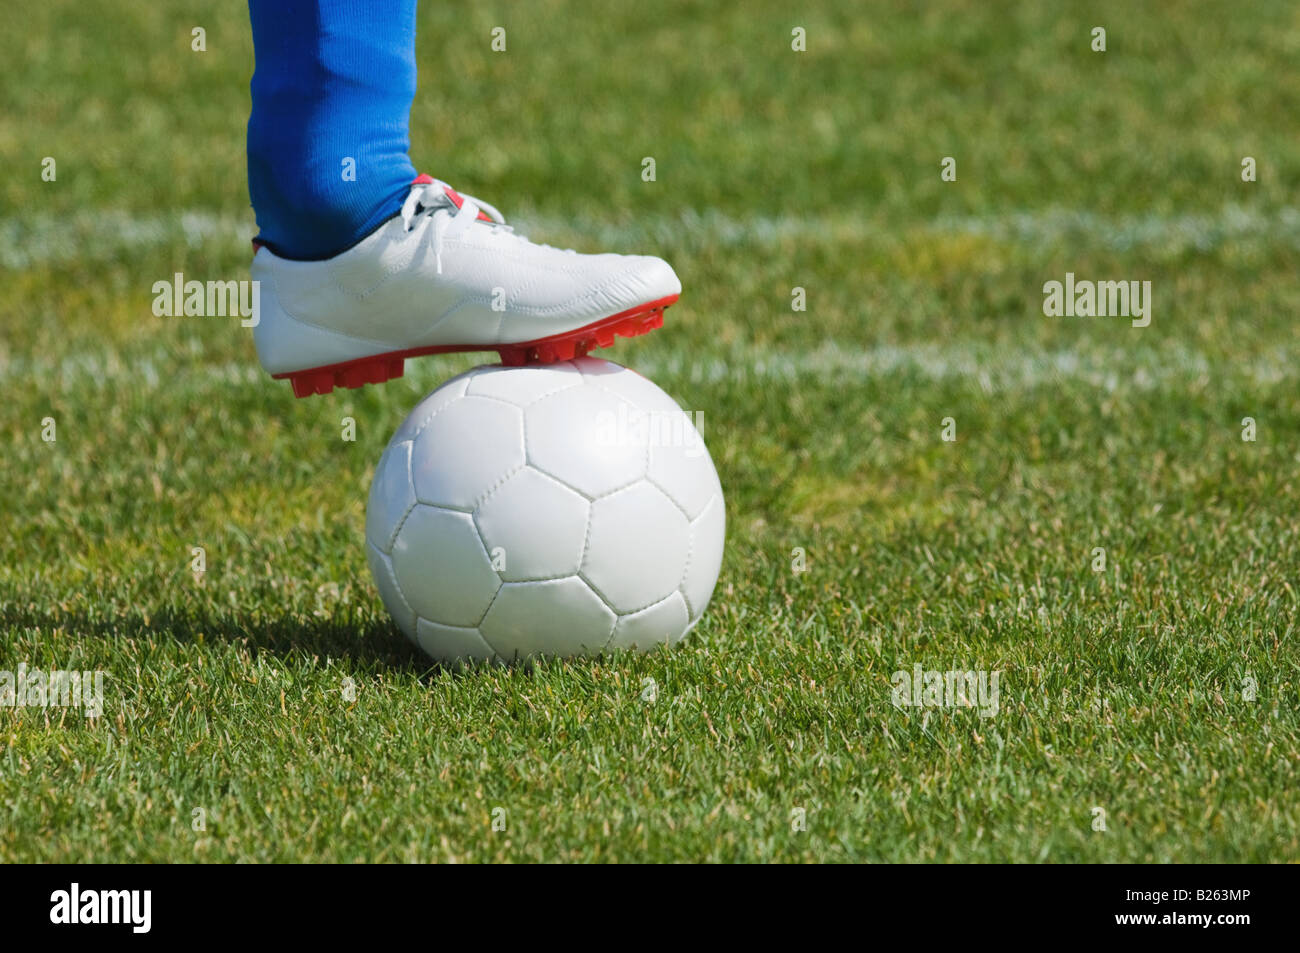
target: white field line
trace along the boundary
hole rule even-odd
[[[578,227],[572,221],[522,216],[520,231],[543,240],[546,234],[580,235],[602,246],[623,246],[629,242],[656,245],[778,245],[792,241],[816,244],[879,242],[889,244],[914,234],[941,236],[972,235],[1007,243],[1033,246],[1066,244],[1122,251],[1153,247],[1165,252],[1210,251],[1233,242],[1254,241],[1300,249],[1300,209],[1285,207],[1264,211],[1228,204],[1214,213],[1191,213],[1173,216],[1143,215],[1108,218],[1089,211],[1057,208],[1016,212],[989,217],[943,217],[907,225],[901,233],[880,222],[840,216],[732,218],[714,210],[699,212],[689,209],[675,216],[655,216],[624,224],[585,221]]]
[[[1224,364],[1177,344],[1052,351],[1018,349],[1013,353],[982,346],[935,344],[844,349],[833,345],[793,351],[731,349],[724,355],[675,354],[639,357],[637,367],[647,375],[692,382],[793,379],[810,375],[855,379],[910,375],[933,381],[961,378],[976,380],[985,391],[1017,389],[1057,380],[1080,380],[1105,390],[1152,389],[1167,381],[1185,382],[1223,373],[1267,384],[1296,379],[1297,369],[1283,350],[1253,361]],[[936,235],[969,234],[1034,245],[1056,242],[1098,243],[1117,249],[1191,247],[1204,251],[1229,242],[1249,240],[1300,248],[1300,210],[1288,207],[1266,212],[1226,205],[1219,213],[1108,219],[1086,212],[1060,209],[987,218],[939,219],[920,227]],[[70,217],[0,218],[0,267],[17,269],[75,259],[100,260],[153,247],[246,248],[254,229],[252,216],[219,216],[196,210],[141,217],[122,212],[86,212]],[[850,218],[759,217],[737,220],[712,211],[646,218],[624,225],[584,221],[580,230],[571,222],[534,218],[520,229],[541,238],[551,231],[580,235],[599,246],[646,249],[661,244],[779,244],[792,239],[809,242],[896,240],[878,225]],[[125,357],[116,353],[86,351],[53,357],[13,356],[0,347],[0,379],[34,378],[47,388],[56,378],[63,387],[132,379],[149,390],[174,386],[177,352],[160,348],[151,355]],[[229,363],[193,367],[187,377],[222,384],[250,384],[262,378],[249,342],[249,364]],[[446,364],[435,359],[407,363],[413,382],[436,384]],[[193,339],[187,349],[198,359],[203,347]]]
[[[725,357],[692,354],[646,355],[637,358],[636,369],[650,377],[694,383],[755,380],[792,382],[812,375],[841,381],[914,377],[931,382],[958,380],[974,381],[985,392],[1023,389],[1056,382],[1077,381],[1108,392],[1154,390],[1171,383],[1184,386],[1189,382],[1227,376],[1263,384],[1274,384],[1300,376],[1292,356],[1284,347],[1247,362],[1213,362],[1204,354],[1167,341],[1159,347],[1141,350],[1121,348],[1083,352],[1072,349],[1020,349],[1013,351],[934,344],[846,348],[827,343],[815,349],[788,352],[747,348],[730,350]]]
[[[943,217],[908,227],[905,234],[974,235],[1008,243],[1034,246],[1060,244],[1100,247],[1120,251],[1158,247],[1162,252],[1211,251],[1229,243],[1251,241],[1300,249],[1300,209],[1285,207],[1264,211],[1228,204],[1215,212],[1167,216],[1143,215],[1107,218],[1088,211],[1059,208],[986,217]],[[69,216],[40,215],[0,219],[0,268],[16,270],[74,260],[101,261],[153,247],[178,246],[252,252],[248,243],[256,232],[251,210],[246,216],[220,215],[197,209],[144,216],[115,210],[79,212]],[[789,242],[825,244],[898,241],[901,236],[879,222],[844,216],[759,216],[735,218],[714,210],[699,212],[688,209],[676,214],[651,216],[620,224],[588,219],[577,222],[524,213],[516,217],[520,232],[541,241],[561,234],[587,247],[627,251],[672,247],[776,246]]]
[[[938,344],[846,348],[829,344],[813,349],[783,351],[751,347],[729,348],[723,356],[683,352],[639,355],[634,369],[668,387],[720,383],[795,383],[813,378],[841,383],[913,378],[932,383],[963,381],[973,383],[986,393],[1016,392],[1035,387],[1073,382],[1111,393],[1149,392],[1164,388],[1185,391],[1189,384],[1222,385],[1225,377],[1266,386],[1300,379],[1300,369],[1284,347],[1248,360],[1217,361],[1180,344],[1168,342],[1148,348],[1017,350]],[[84,351],[58,356],[29,357],[0,354],[0,381],[32,381],[40,390],[90,390],[181,391],[272,383],[258,365],[249,340],[247,361],[185,364],[187,358],[200,362],[204,349],[192,338],[188,345],[156,346],[145,353],[126,355],[113,351]],[[437,386],[466,361],[434,358],[408,360],[404,385],[421,394]],[[594,353],[618,361],[618,348]],[[249,333],[234,325],[232,333]]]
[[[217,247],[227,249],[239,243],[251,253],[250,240],[256,232],[251,213],[245,218],[216,215],[199,210],[141,216],[121,211],[108,210],[97,212],[79,212],[71,216],[38,215],[27,218],[0,218],[0,268],[15,270],[76,260],[101,261],[153,247],[183,246],[192,248]]]

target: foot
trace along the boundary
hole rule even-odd
[[[264,245],[256,249],[251,272],[260,285],[260,311],[253,335],[261,364],[276,378],[289,378],[298,397],[331,392],[335,386],[354,388],[402,376],[405,358],[437,353],[496,350],[504,364],[545,363],[570,359],[613,343],[615,336],[633,337],[662,326],[663,309],[678,299],[681,284],[669,264],[656,257],[579,253],[536,244],[513,232],[494,208],[423,174],[416,179],[400,213],[353,247],[325,261],[302,261],[280,258]]]

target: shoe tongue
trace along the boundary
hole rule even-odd
[[[449,185],[426,174],[420,174],[413,181],[412,185],[433,185],[439,188],[450,203],[458,210],[463,206],[464,198]],[[477,216],[478,220],[489,222],[494,221],[486,213],[480,210]]]

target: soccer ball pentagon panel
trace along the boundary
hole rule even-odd
[[[367,508],[367,554],[380,595],[401,630],[435,660],[513,662],[535,656],[570,657],[620,648],[645,651],[680,640],[700,618],[711,597],[720,568],[725,530],[724,498],[715,469],[691,417],[651,381],[622,366],[592,357],[536,367],[481,366],[451,380],[424,398],[399,427],[375,470]]]

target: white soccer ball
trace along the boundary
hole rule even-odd
[[[651,381],[620,365],[590,357],[541,367],[478,367],[451,380],[424,398],[399,427],[376,467],[367,508],[367,554],[381,598],[403,632],[438,661],[490,660],[508,663],[534,656],[584,656],[618,648],[648,650],[680,640],[704,613],[718,577],[724,544],[724,499],[716,471],[691,417]]]

